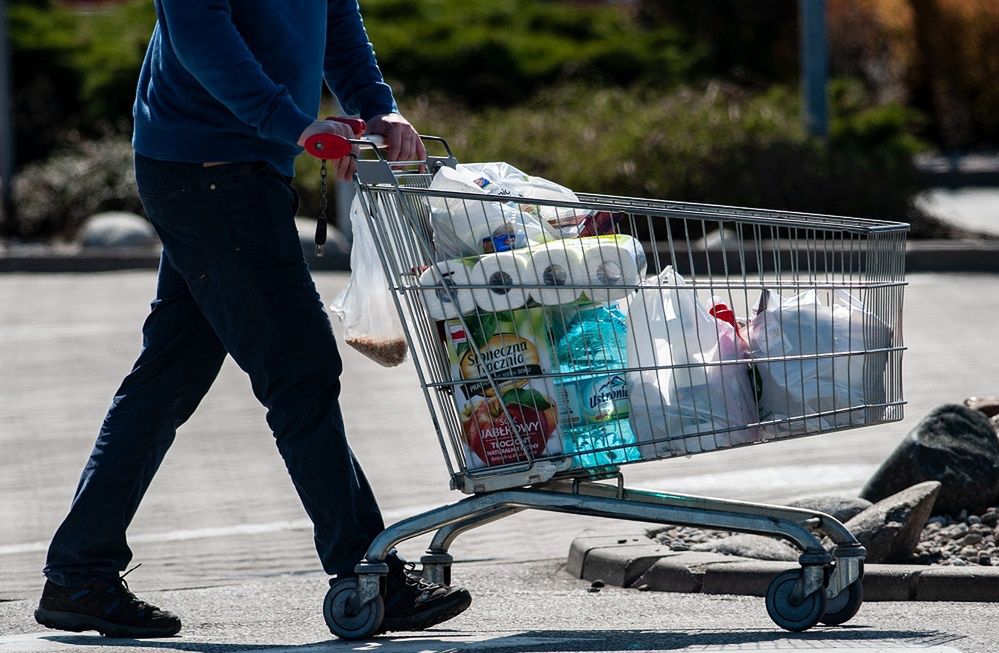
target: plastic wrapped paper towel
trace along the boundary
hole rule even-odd
[[[493,312],[519,309],[524,306],[529,298],[529,289],[522,286],[533,283],[533,275],[531,270],[529,254],[523,249],[482,255],[471,271],[470,276],[472,286],[489,286],[487,287],[473,287],[473,295],[475,303],[481,310]]]
[[[457,260],[449,260],[438,263],[424,271],[419,278],[419,285],[424,288],[421,292],[421,297],[430,316],[435,320],[443,320],[452,319],[475,310],[476,305],[472,290],[468,287],[471,283],[470,273],[475,261]]]
[[[588,274],[583,262],[583,249],[576,240],[565,240],[536,245],[532,246],[529,252],[532,277],[532,284],[543,286],[543,288],[531,288],[528,293],[535,302],[545,305],[559,305],[572,303],[578,300],[589,280]]]
[[[577,242],[582,251],[583,266],[585,270],[587,283],[590,287],[585,289],[586,296],[594,302],[612,302],[621,299],[634,292],[636,286],[642,282],[647,268],[647,261],[641,242],[629,235],[619,234],[614,235],[580,238]]]

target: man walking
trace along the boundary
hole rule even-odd
[[[289,182],[304,140],[316,133],[352,134],[344,124],[316,120],[323,76],[346,110],[368,120],[369,132],[385,135],[390,160],[424,159],[426,153],[413,127],[398,113],[390,87],[382,79],[355,0],[155,0],[157,22],[141,70],[134,109],[135,169],[140,198],[163,244],[155,301],[143,328],[143,349],[116,393],[81,478],[70,512],[53,537],[44,571],[47,580],[35,618],[45,626],[74,631],[97,630],[108,636],[150,637],[175,635],[182,625],[176,616],[137,599],[120,575],[132,557],[124,533],[179,427],[190,417],[213,382],[227,353],[249,375],[253,391],[267,410],[267,420],[294,485],[315,527],[315,543],[325,572],[338,577],[350,575],[383,524],[374,496],[347,443],[338,400],[342,365],[327,316],[305,262],[293,220],[299,202]],[[384,630],[420,630],[460,614],[472,601],[466,589],[428,584],[410,572],[397,556],[389,556]],[[353,163],[346,157],[335,165],[339,178],[350,178]]]

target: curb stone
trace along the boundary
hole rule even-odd
[[[575,577],[591,581],[599,579],[611,585],[667,592],[765,596],[770,581],[782,571],[799,568],[796,562],[763,561],[705,552],[676,552],[656,543],[643,534],[576,537],[570,548],[567,571]],[[999,602],[999,567],[943,567],[939,566],[871,564],[865,565],[864,592],[866,601],[968,601]]]
[[[0,272],[26,272],[37,273],[60,272],[97,272],[136,269],[157,269],[159,249],[139,248],[118,249],[112,248],[83,248],[54,245],[6,245],[0,241]],[[999,241],[955,240],[932,240],[928,241],[908,241],[905,266],[907,272],[938,272],[999,273]],[[315,258],[311,245],[306,247],[306,258],[312,270],[349,270],[349,251],[334,251],[334,247],[328,247],[326,257]],[[331,235],[329,243],[337,242]],[[717,256],[717,252],[711,252],[709,256]]]

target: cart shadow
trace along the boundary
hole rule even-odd
[[[230,653],[240,652],[309,653],[342,650],[382,651],[389,653],[458,653],[462,651],[488,651],[492,653],[542,653],[568,650],[590,652],[629,650],[671,651],[692,648],[775,644],[775,649],[786,649],[793,642],[800,643],[801,650],[838,644],[872,646],[923,646],[944,645],[963,638],[963,636],[936,630],[923,631],[875,629],[862,626],[827,628],[819,628],[803,633],[790,633],[768,629],[733,631],[708,629],[661,631],[611,629],[598,631],[560,630],[522,631],[494,637],[481,637],[462,631],[439,630],[420,634],[385,637],[359,642],[333,640],[294,645],[278,643],[244,644],[186,640],[182,637],[155,640],[119,639],[81,635],[52,635],[40,639],[94,649],[127,647],[137,650],[151,650]]]

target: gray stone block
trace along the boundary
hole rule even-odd
[[[915,599],[921,601],[958,601],[991,602],[999,601],[999,568],[987,567],[928,567],[919,576],[917,581]]]
[[[706,571],[714,564],[730,564],[740,559],[715,553],[703,552],[687,552],[683,553],[670,553],[659,559],[643,574],[630,585],[634,587],[640,587],[644,585],[650,590],[669,592],[692,593],[701,592]]]
[[[629,533],[621,535],[592,535],[576,537],[571,544],[566,565],[566,572],[578,578],[583,578],[585,561],[590,551],[594,549],[628,545],[651,545],[656,546],[655,542],[651,540],[643,533]]]
[[[610,585],[625,587],[630,585],[669,550],[665,547],[657,544],[642,535],[641,537],[615,538],[612,543],[606,542],[602,544],[597,542],[581,543],[577,546],[578,537],[573,543],[567,568],[569,573],[586,580],[601,580]],[[622,539],[627,540],[623,545],[617,542]]]
[[[929,568],[922,565],[866,565],[863,581],[864,601],[909,601],[915,598],[917,582],[920,574]]]
[[[140,216],[126,212],[106,212],[93,215],[85,221],[78,235],[79,242],[86,248],[124,248],[153,247],[159,242],[155,232],[149,222]]]
[[[768,587],[773,578],[783,571],[800,568],[797,563],[778,561],[744,561],[738,560],[733,562],[717,563],[708,566],[704,574],[702,587],[701,591],[706,594],[731,594],[757,596],[765,596]]]

